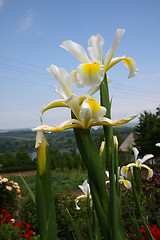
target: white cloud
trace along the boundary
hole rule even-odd
[[[4,3],[4,0],[0,0],[0,9],[3,5]]]
[[[160,77],[160,73],[159,72],[157,73],[149,74],[145,74],[137,75],[138,78],[144,78],[142,79],[147,78],[155,78]]]
[[[33,13],[32,9],[28,9],[30,10],[27,10],[27,12],[26,16],[23,20],[20,26],[20,30],[26,30],[27,29],[32,25],[33,21]]]

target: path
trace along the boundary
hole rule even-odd
[[[20,172],[11,173],[7,173],[1,174],[0,175],[4,177],[17,176],[21,175],[22,176],[29,176],[36,175],[36,170],[32,171]]]

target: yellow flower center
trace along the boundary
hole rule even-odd
[[[99,104],[96,100],[92,99],[88,99],[88,101],[87,101],[91,109],[92,113],[98,112],[100,109],[101,108]]]
[[[96,62],[95,63],[91,63],[85,64],[83,66],[83,70],[87,75],[92,76],[90,75],[95,75],[99,72],[100,68],[100,64]]]
[[[124,168],[124,169],[125,174],[128,170],[128,167],[126,165]]]

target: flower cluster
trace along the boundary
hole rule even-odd
[[[130,187],[132,186],[130,181],[124,178],[125,176],[119,174],[120,172],[120,167],[118,167],[118,179],[119,183],[123,184],[121,183],[123,183],[126,188],[128,189],[132,188]],[[106,171],[106,175],[108,179],[109,177],[109,171]],[[107,179],[106,184],[110,183],[109,179],[108,181]],[[116,180],[116,174],[115,176],[115,182]]]
[[[3,192],[9,191],[10,192],[14,193],[19,197],[21,197],[20,193],[21,191],[20,192],[20,187],[17,182],[7,180],[9,179],[7,178],[4,177],[4,178],[0,176],[0,193],[3,194]]]
[[[82,199],[87,199],[88,195],[90,200],[90,205],[92,208],[92,197],[90,189],[90,185],[88,183],[86,179],[81,186],[80,184],[79,187],[82,191],[84,194],[77,197],[76,196],[75,203],[76,209],[79,210],[81,209],[78,205],[79,200]],[[124,176],[120,176],[120,175],[118,176],[119,180],[118,178],[119,183],[123,183],[126,188],[129,189],[130,189],[132,185],[131,185],[130,181],[125,179]],[[109,178],[109,171],[105,171],[107,178]],[[107,184],[111,181],[107,180],[106,179],[106,184]],[[120,173],[120,169],[119,167],[119,171]],[[116,177],[115,175],[115,179],[116,181]]]
[[[12,225],[15,221],[15,219],[13,219],[13,215],[12,215],[9,213],[4,209],[2,209],[1,213],[2,211],[2,215],[0,215],[0,224],[1,226],[2,222],[6,224],[11,223]]]
[[[61,87],[60,91],[56,86],[54,91],[62,98],[52,102],[41,110],[41,121],[42,125],[38,127],[33,129],[33,131],[38,131],[55,132],[67,129],[74,128],[80,128],[87,129],[92,127],[96,127],[100,125],[105,125],[116,126],[124,124],[128,122],[138,115],[133,115],[129,116],[117,121],[117,120],[114,121],[109,118],[105,117],[107,110],[105,107],[99,105],[95,98],[93,94],[98,91],[107,71],[118,62],[123,61],[125,65],[129,68],[129,78],[134,77],[137,72],[137,67],[135,62],[132,58],[123,56],[121,57],[112,58],[116,50],[125,31],[124,29],[117,29],[114,42],[110,49],[108,51],[105,56],[105,61],[103,61],[103,49],[104,41],[103,37],[98,34],[96,36],[92,35],[88,41],[88,50],[91,60],[88,57],[83,47],[77,43],[70,40],[64,41],[61,45],[61,47],[68,51],[78,58],[82,63],[78,65],[77,69],[73,71],[69,74],[65,69],[52,65],[47,69],[58,82]],[[65,107],[70,108],[74,116],[73,118],[65,121],[59,125],[55,127],[49,126],[43,124],[42,117],[45,112],[50,109],[56,108],[58,107]],[[79,88],[87,87],[87,86],[91,87],[88,92],[83,95],[79,97],[73,92],[72,87],[74,85]]]
[[[0,215],[0,225],[3,224],[9,224],[9,223],[13,225],[14,227],[19,229],[19,233],[21,238],[27,239],[31,238],[34,234],[33,230],[30,229],[30,225],[23,221],[22,223],[15,222],[15,219],[13,219],[13,215],[12,215],[9,213],[4,209],[2,209],[2,215]]]
[[[149,224],[150,233],[151,232],[155,240],[160,240],[160,229],[158,229],[157,225],[152,226],[152,228]],[[146,240],[147,240],[147,238],[145,228],[144,226],[141,227],[141,231],[143,234],[143,239]]]
[[[13,211],[12,210],[17,204],[17,198],[21,198],[21,194],[20,187],[17,182],[11,181],[9,181],[9,179],[5,177],[1,177],[0,175],[0,210],[2,210],[4,208],[9,211]]]

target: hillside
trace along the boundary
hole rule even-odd
[[[36,133],[31,131],[30,129],[22,129],[18,130],[10,130],[0,131],[0,153],[3,153],[7,151],[13,152],[25,150],[29,152],[31,152],[36,151],[34,147],[35,143]],[[75,142],[73,130],[67,130],[62,132],[52,133],[48,134],[48,133],[45,134],[47,141],[49,144],[49,148],[58,149],[60,150],[72,148],[76,148],[76,142]],[[114,128],[117,129],[124,140],[132,131],[135,125],[131,125],[127,124],[128,125],[117,127]],[[99,137],[100,133],[102,132],[102,128],[97,129],[99,130],[91,130],[91,134],[93,138],[93,139]]]

